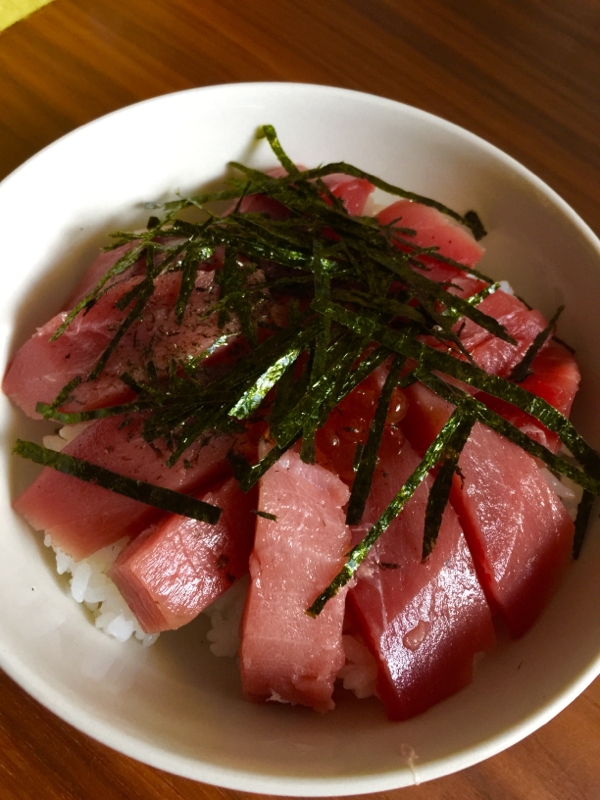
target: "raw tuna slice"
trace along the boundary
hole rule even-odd
[[[200,499],[223,509],[218,523],[213,525],[177,515],[172,515],[141,533],[121,552],[108,575],[115,583],[144,630],[149,633],[178,628],[192,620],[236,580],[248,572],[248,561],[253,544],[256,516],[251,512],[257,508],[257,493],[252,491],[244,495],[235,479],[231,478],[196,496]]]
[[[51,343],[50,338],[64,320],[65,312],[57,315],[36,332],[18,351],[9,366],[3,382],[3,391],[30,416],[36,417],[35,408],[38,402],[51,403],[63,387],[78,375],[85,380],[73,393],[75,400],[64,406],[64,410],[80,411],[118,404],[131,398],[131,391],[119,378],[124,371],[142,379],[142,369],[150,357],[157,368],[164,367],[181,354],[199,355],[213,343],[218,334],[216,323],[211,317],[199,324],[198,318],[216,298],[212,272],[200,272],[181,326],[176,322],[174,309],[182,276],[172,272],[157,279],[155,293],[149,301],[141,319],[126,333],[97,380],[86,383],[85,378],[111,340],[118,326],[129,312],[116,309],[114,304],[141,280],[140,275],[115,284],[86,314],[79,314],[61,337]]]
[[[515,296],[502,290],[498,290],[484,299],[476,308],[501,323],[510,335],[516,340],[517,344],[513,345],[498,338],[470,320],[459,321],[460,339],[478,366],[490,374],[507,377],[515,366],[520,362],[537,335],[547,327],[547,320],[540,312],[527,307]]]
[[[474,266],[484,253],[484,249],[478,244],[468,230],[437,210],[408,200],[400,200],[387,207],[377,215],[378,222],[386,225],[395,223],[396,227],[406,227],[415,231],[415,236],[399,233],[399,240],[394,243],[402,250],[410,250],[409,243],[422,247],[437,247],[440,255],[470,267]],[[466,298],[484,289],[489,284],[464,270],[430,256],[420,255],[417,261],[423,266],[411,265],[415,271],[434,282],[444,284],[449,292]]]
[[[369,181],[358,178],[353,178],[342,174],[323,177],[324,182],[335,197],[342,199],[347,212],[352,215],[362,215],[368,198],[375,188]],[[245,196],[240,202],[232,205],[231,210],[238,208],[241,213],[262,213],[276,220],[286,219],[289,215],[288,209],[282,204],[270,197],[258,194]],[[273,170],[268,173],[276,177],[280,177],[287,174],[286,170]]]
[[[87,269],[74,291],[65,304],[64,309],[68,311],[76,306],[78,302],[84,298],[96,285],[116,262],[135,246],[135,242],[131,242],[112,250],[100,253],[96,259]],[[128,278],[138,273],[139,271],[145,269],[145,259],[140,260],[127,271]],[[110,280],[110,284],[123,279],[122,275]]]
[[[264,476],[259,487],[259,510],[276,516],[275,520],[258,517],[254,550],[250,559],[251,584],[244,615],[240,656],[243,688],[248,698],[255,701],[277,700],[310,706],[321,712],[334,708],[332,693],[336,674],[343,665],[342,626],[344,614],[345,590],[330,602],[315,620],[304,612],[340,569],[350,545],[350,534],[342,507],[348,500],[348,489],[337,477],[320,466],[303,463],[297,453],[289,451]]]
[[[369,197],[375,189],[374,185],[367,180],[360,178],[355,178],[342,174],[323,177],[323,181],[335,197],[342,199],[345,208],[348,213],[352,215],[361,215],[364,213],[366,204]]]
[[[165,514],[158,509],[46,467],[37,478],[14,502],[14,508],[37,530],[47,531],[53,544],[78,561],[125,536],[135,536]],[[142,418],[138,415],[108,417],[93,423],[64,448],[63,453],[77,457],[129,477],[186,493],[190,493],[228,473],[227,453],[231,446],[230,436],[215,434],[204,446],[200,443],[191,446],[175,466],[169,469],[165,464],[169,454],[162,448],[146,443],[141,434]]]
[[[377,691],[391,719],[400,720],[418,714],[467,685],[472,677],[474,654],[493,647],[495,638],[490,611],[481,587],[456,514],[450,506],[446,509],[436,546],[426,562],[421,561],[425,509],[431,480],[426,480],[376,544],[359,571],[357,584],[349,591],[348,602],[360,631],[378,664]],[[362,523],[353,530],[358,541],[383,512],[395,494],[421,460],[406,441],[399,450],[397,440],[387,437],[382,444],[380,458]]]
[[[376,187],[367,180],[362,178],[356,178],[340,172],[322,177],[323,182],[335,197],[342,199],[347,212],[352,215],[360,215],[364,213],[367,200]],[[273,177],[280,178],[288,175],[287,169],[281,167],[269,170],[268,174]],[[300,171],[304,171],[306,167],[300,164],[296,166]]]
[[[289,212],[287,208],[276,200],[268,196],[260,194],[253,194],[246,196],[233,204],[230,210],[238,209],[240,213],[249,213],[264,214],[275,220],[283,220],[288,218]]]
[[[524,634],[537,618],[554,592],[570,559],[574,528],[572,521],[560,500],[544,478],[535,460],[517,446],[477,422],[459,460],[460,476],[455,476],[451,497],[452,503],[458,514],[477,568],[478,574],[493,609],[497,610],[514,638]],[[404,421],[404,431],[419,453],[430,443],[452,411],[452,407],[419,383],[407,388],[409,410]]]
[[[521,361],[539,333],[547,327],[547,321],[540,312],[528,308],[513,295],[502,290],[498,290],[478,304],[477,308],[485,314],[501,323],[509,335],[515,340],[515,344],[502,340],[471,320],[463,318],[456,323],[454,330],[476,365],[491,375],[509,378],[513,370]],[[423,342],[436,349],[447,350],[447,346],[430,337],[423,337]],[[456,358],[464,359],[464,356],[455,349]]]
[[[530,392],[544,399],[568,418],[572,404],[580,382],[580,372],[574,357],[566,348],[556,341],[550,340],[538,354],[532,363],[531,372],[519,385]],[[531,437],[555,452],[560,448],[560,441],[557,435],[551,432],[534,418],[507,403],[491,396],[480,393],[476,397]]]
[[[72,294],[65,304],[64,310],[69,310],[75,307],[97,284],[114,264],[137,245],[138,241],[132,241],[108,251],[102,251],[96,259],[88,268]],[[127,269],[125,277],[129,278],[146,272],[147,264],[146,257],[145,254]],[[157,242],[170,246],[181,244],[186,240],[179,237],[169,236],[156,237]],[[213,258],[201,265],[201,269],[207,271],[216,268],[215,263],[220,260]],[[156,252],[154,258],[155,264],[161,264],[167,257],[167,253]],[[107,282],[106,287],[123,279],[124,273],[113,277]]]
[[[440,254],[466,266],[474,267],[485,251],[474,238],[469,230],[449,217],[433,208],[409,200],[403,199],[393,203],[381,211],[376,217],[381,224],[388,225],[394,223],[400,227],[415,230],[415,236],[406,235],[402,237],[408,242],[424,248],[437,246]],[[449,279],[461,273],[458,269],[438,262],[435,268],[439,271],[430,276],[433,280],[440,281]],[[432,261],[426,260],[427,265],[434,269]]]

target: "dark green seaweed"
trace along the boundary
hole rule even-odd
[[[384,431],[386,419],[393,390],[397,385],[406,360],[401,357],[395,357],[386,378],[370,427],[366,444],[357,452],[356,467],[356,472],[348,505],[346,519],[347,525],[355,525],[360,523],[369,493],[376,465],[381,440]]]
[[[447,505],[452,484],[457,469],[460,456],[470,434],[474,420],[464,415],[459,424],[451,437],[439,463],[439,469],[436,475],[429,493],[425,516],[422,555],[423,561],[429,556],[435,545],[442,521],[442,517]]]
[[[47,466],[78,479],[98,485],[111,491],[175,514],[179,514],[212,524],[217,524],[222,510],[215,506],[199,500],[185,494],[124,476],[76,457],[54,451],[31,442],[17,440],[13,452],[43,466]]]

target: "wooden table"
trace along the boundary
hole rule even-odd
[[[240,81],[297,81],[337,85],[379,94],[421,107],[470,129],[513,155],[557,190],[600,234],[600,5],[594,0],[253,0],[56,0],[0,35],[0,179],[41,148],[81,124],[120,107],[153,96],[190,87]],[[70,728],[37,704],[6,677],[0,677],[0,798],[91,800],[244,797],[243,793],[218,789],[162,773],[117,754]],[[513,800],[595,800],[600,797],[600,681],[596,681],[576,702],[536,734],[497,757],[461,773],[421,786],[380,795],[405,800]]]

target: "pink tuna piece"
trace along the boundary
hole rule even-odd
[[[352,215],[361,215],[364,211],[367,200],[375,188],[369,181],[340,174],[323,177],[323,181],[327,186],[334,196],[341,199],[347,212]],[[261,194],[255,194],[244,197],[238,204],[237,200],[232,206],[230,211],[238,207],[241,213],[260,213],[265,214],[271,218],[277,220],[287,219],[289,212],[285,206],[272,198]],[[272,170],[268,173],[274,177],[284,177],[287,173],[283,168],[279,170]]]
[[[547,326],[547,320],[540,312],[527,307],[515,296],[501,290],[498,290],[485,298],[476,308],[499,322],[516,341],[516,345],[504,341],[468,319],[462,320],[457,325],[461,341],[471,355],[476,364],[490,374],[507,377],[515,366],[520,362],[537,335]]]
[[[450,506],[446,508],[436,545],[426,561],[421,561],[425,511],[431,479],[426,479],[398,517],[394,520],[375,545],[359,570],[357,582],[348,595],[348,603],[360,631],[378,664],[377,691],[391,719],[406,719],[423,711],[467,685],[472,677],[474,654],[493,648],[495,637],[490,611],[480,584],[456,514]],[[389,436],[383,441],[377,468],[362,523],[353,530],[358,541],[378,519],[398,490],[421,461],[407,442],[400,446]]]
[[[524,634],[540,614],[557,587],[570,558],[574,529],[573,523],[561,501],[545,480],[535,460],[516,445],[477,422],[459,460],[460,475],[455,476],[451,497],[452,503],[458,514],[477,568],[478,574],[492,608],[497,610],[514,638]],[[451,414],[452,406],[418,383],[407,389],[409,409],[403,424],[407,437],[419,452],[423,452]]]
[[[198,495],[198,499],[220,507],[222,514],[217,524],[213,525],[177,515],[172,515],[141,533],[120,553],[109,574],[145,631],[150,633],[179,628],[194,618],[248,570],[248,561],[253,543],[256,517],[252,512],[256,507],[257,493],[253,491],[245,494],[240,490],[236,480],[232,478]]]
[[[480,424],[476,425],[458,463],[465,481],[460,485],[458,479],[452,497],[475,556],[476,546],[482,548],[482,582],[487,579],[486,588],[497,604],[511,634],[516,638],[525,633],[537,618],[555,591],[570,559],[574,529],[572,520],[558,497],[544,479],[534,459],[512,443]]]
[[[74,291],[65,304],[64,308],[67,310],[74,308],[97,284],[104,276],[114,264],[128,252],[135,247],[136,242],[131,242],[109,251],[101,252],[92,264],[87,269]],[[141,259],[127,271],[128,278],[138,273],[141,269],[145,269],[145,259]],[[110,283],[123,279],[123,275],[110,279]]]
[[[514,295],[498,290],[484,299],[477,307],[482,311],[499,322],[516,341],[515,345],[505,342],[470,320],[462,320],[457,323],[456,329],[463,344],[477,365],[490,374],[509,378],[514,368],[520,363],[537,336],[548,325],[545,317],[538,311],[527,307]],[[543,398],[568,417],[580,380],[580,373],[574,357],[558,342],[550,339],[535,357],[528,376],[518,384],[528,391]],[[480,392],[476,395],[491,408],[539,442],[556,451],[560,445],[558,438],[532,417],[498,398]],[[427,342],[436,348],[441,346],[429,338]],[[469,391],[474,391],[464,386]]]
[[[297,453],[289,451],[261,478],[259,490],[259,510],[275,515],[276,521],[258,517],[254,549],[250,561],[251,584],[244,615],[240,657],[243,688],[248,698],[258,702],[274,699],[310,706],[321,712],[334,708],[332,693],[336,674],[344,663],[342,636],[345,594],[343,589],[315,620],[304,613],[319,593],[327,586],[344,563],[344,555],[349,549],[351,536],[342,509],[348,498],[348,489],[337,477],[320,466],[303,463]]]
[[[181,280],[180,273],[165,274],[157,279],[155,293],[148,303],[141,318],[128,331],[120,342],[97,380],[86,383],[85,378],[113,337],[119,324],[124,320],[129,310],[119,311],[114,304],[141,280],[141,275],[118,282],[85,314],[79,314],[63,334],[51,343],[50,338],[64,320],[65,312],[57,315],[36,332],[20,349],[13,358],[4,377],[3,391],[30,416],[36,417],[35,408],[38,402],[51,403],[63,387],[78,375],[85,381],[71,393],[76,399],[63,406],[63,410],[79,411],[119,404],[131,399],[133,393],[119,378],[124,371],[142,379],[149,352],[156,367],[161,368],[183,355],[192,356],[201,354],[212,344],[219,334],[216,323],[211,317],[198,324],[198,315],[206,311],[216,297],[213,287],[213,272],[200,272],[181,325],[176,322],[174,309]]]
[[[46,531],[51,537],[52,543],[77,560],[84,558],[125,536],[135,536],[164,514],[159,509],[46,467],[37,478],[14,502],[14,508],[37,530]],[[228,472],[227,453],[231,446],[231,437],[216,433],[203,447],[201,442],[192,445],[174,467],[168,468],[165,463],[169,455],[165,448],[147,444],[141,434],[142,418],[139,414],[104,418],[94,422],[64,448],[63,453],[80,458],[128,477],[189,494]]]
[[[489,374],[508,378],[514,368],[523,358],[539,333],[546,328],[547,322],[545,318],[540,312],[526,307],[517,297],[498,289],[477,305],[478,309],[501,324],[510,336],[515,340],[515,344],[504,340],[467,318],[460,319],[453,327],[464,347],[468,351],[476,365]],[[424,342],[437,349],[446,349],[446,345],[442,345],[431,337],[424,337]],[[456,358],[464,359],[463,355],[455,349]]]
[[[348,176],[344,174],[335,174],[323,177],[323,181],[334,196],[339,198],[343,201],[346,211],[351,215],[361,215],[364,213],[366,204],[369,197],[375,189],[374,185],[365,179]]]
[[[283,220],[289,218],[289,212],[287,208],[276,200],[266,195],[258,194],[246,195],[241,201],[235,201],[230,210],[238,209],[240,213],[250,213],[263,214],[275,220]]]
[[[574,357],[566,348],[552,339],[542,349],[535,358],[531,366],[531,372],[519,385],[531,393],[543,398],[565,416],[569,416],[572,404],[580,382],[580,372]],[[531,437],[555,452],[560,448],[560,441],[557,435],[551,432],[537,420],[519,409],[494,397],[481,393],[476,395],[491,408]]]
[[[399,240],[395,242],[399,249],[408,250],[410,243],[422,247],[437,247],[439,254],[466,266],[474,267],[485,251],[476,241],[470,231],[435,209],[409,200],[399,200],[386,208],[377,215],[378,222],[385,225],[394,223],[398,227],[405,227],[415,230],[415,236],[399,234]],[[417,258],[422,265],[422,269],[413,264],[414,271],[437,283],[446,284],[449,292],[466,298],[484,289],[489,284],[459,268],[432,257],[422,255]]]
[[[96,259],[87,269],[74,291],[65,304],[64,309],[69,310],[75,307],[97,284],[113,266],[128,252],[140,244],[139,239],[107,251],[101,252]],[[147,264],[146,256],[142,255],[139,259],[130,266],[125,273],[111,277],[105,286],[109,286],[125,277],[130,278],[146,272]],[[172,246],[185,243],[185,239],[180,237],[161,235],[154,240],[160,244]],[[206,270],[215,269],[220,261],[220,256],[216,255],[201,265],[201,269]],[[168,257],[168,253],[156,252],[154,256],[154,264],[161,264]]]
[[[387,225],[395,222],[400,227],[416,230],[415,236],[405,236],[406,241],[424,248],[437,246],[441,255],[467,266],[474,266],[485,252],[474,238],[469,230],[434,208],[409,200],[401,199],[382,210],[376,217],[381,224]]]

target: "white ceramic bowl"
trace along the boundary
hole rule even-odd
[[[530,634],[484,658],[470,687],[405,724],[388,722],[377,700],[345,702],[325,717],[304,709],[246,703],[241,697],[235,663],[209,654],[202,620],[144,650],[136,641],[122,646],[96,630],[80,608],[69,599],[40,540],[11,512],[10,499],[31,479],[33,468],[9,455],[16,436],[39,437],[39,423],[28,422],[1,399],[2,439],[0,494],[4,523],[0,546],[0,665],[28,692],[61,717],[106,744],[144,762],[195,779],[237,789],[284,795],[337,795],[385,790],[446,775],[493,755],[537,729],[574,699],[600,671],[600,535],[592,529],[579,562],[574,564],[554,601]],[[188,192],[223,175],[225,164],[233,158],[262,168],[275,164],[266,144],[254,145],[252,136],[258,124],[274,123],[291,158],[308,166],[344,159],[405,188],[436,198],[461,211],[476,208],[489,231],[484,270],[512,282],[517,292],[549,315],[559,303],[566,303],[559,333],[577,349],[584,377],[573,418],[591,442],[600,445],[600,417],[595,410],[600,384],[597,346],[600,341],[600,242],[570,208],[546,185],[509,157],[472,134],[429,114],[388,100],[340,89],[294,84],[239,84],[197,89],[151,100],[109,115],[66,136],[30,160],[0,185],[0,215],[4,228],[0,302],[2,373],[6,358],[57,309],[109,231],[146,222],[145,202]]]

